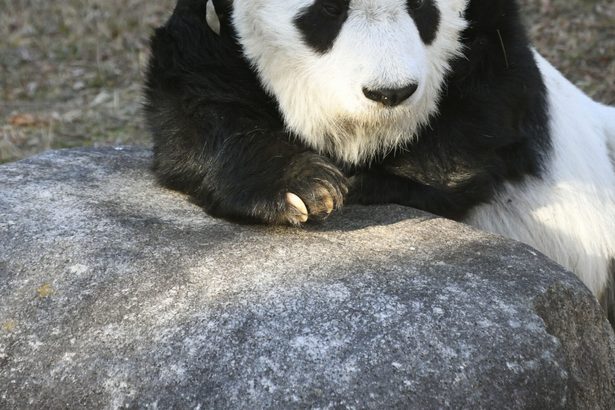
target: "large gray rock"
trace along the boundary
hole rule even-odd
[[[184,196],[158,187],[149,172],[149,151],[142,149],[95,149],[51,152],[32,159],[0,166],[0,408],[117,408],[122,406],[160,408],[455,408],[609,408],[614,402],[615,338],[598,305],[586,288],[573,276],[531,248],[403,207],[349,207],[322,224],[301,229],[235,225],[208,217]]]

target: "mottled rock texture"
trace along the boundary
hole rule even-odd
[[[0,408],[273,408],[609,408],[615,401],[615,346],[613,334],[593,296],[573,276],[531,248],[404,207],[348,207],[322,224],[299,229],[236,225],[208,217],[185,197],[157,186],[149,172],[150,154],[146,149],[126,148],[57,151],[0,167]]]

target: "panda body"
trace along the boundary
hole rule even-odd
[[[212,0],[179,0],[171,19],[154,34],[146,87],[146,118],[154,139],[154,169],[162,184],[189,194],[211,214],[237,221],[296,224],[325,218],[344,203],[396,203],[416,207],[530,244],[576,273],[600,300],[614,321],[613,283],[615,271],[615,109],[593,102],[530,47],[514,0]]]

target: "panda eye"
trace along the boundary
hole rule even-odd
[[[408,0],[408,7],[412,10],[416,10],[422,7],[424,3],[424,1],[422,0]]]
[[[326,16],[331,17],[337,18],[345,12],[346,8],[345,2],[341,2],[338,0],[326,0],[322,3],[321,10]]]

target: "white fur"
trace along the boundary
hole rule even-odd
[[[607,145],[609,149],[609,154],[613,165],[615,168],[615,110],[613,107],[602,105],[600,105],[602,118],[604,126],[604,130],[606,137],[607,141]]]
[[[461,52],[459,34],[467,25],[462,16],[467,0],[437,0],[442,20],[436,40],[429,46],[424,45],[414,22],[407,11],[405,0],[351,0],[348,18],[330,51],[323,55],[315,52],[305,44],[293,23],[298,11],[311,5],[314,0],[235,0],[233,21],[246,55],[256,68],[265,87],[278,101],[288,128],[306,143],[319,152],[356,164],[367,162],[375,156],[387,152],[397,146],[405,139],[412,138],[418,126],[426,123],[436,110],[442,83],[452,57]],[[396,108],[387,108],[367,99],[362,92],[363,88],[396,88],[413,81],[419,82],[419,90],[408,100]]]
[[[298,11],[310,5],[314,0],[235,0],[233,20],[246,56],[256,69],[264,86],[278,101],[288,128],[317,151],[357,164],[366,163],[376,156],[387,152],[408,138],[412,138],[418,126],[427,122],[436,111],[444,78],[450,68],[449,61],[461,52],[459,35],[467,25],[462,16],[468,0],[436,0],[442,16],[435,42],[429,46],[423,45],[416,27],[406,10],[405,0],[351,0],[348,18],[330,51],[321,56],[305,45],[293,23]],[[615,257],[615,109],[595,103],[569,82],[536,52],[536,58],[547,88],[553,150],[546,159],[546,174],[541,178],[527,178],[523,183],[507,183],[490,203],[476,207],[465,221],[470,224],[529,244],[575,272],[597,296],[607,287],[609,259]],[[366,99],[361,88],[395,88],[406,84],[417,80],[420,89],[408,100],[392,110]]]
[[[504,190],[489,203],[475,208],[466,221],[474,226],[530,244],[564,266],[575,272],[588,287],[598,296],[607,284],[609,258],[615,257],[615,173],[613,164],[609,159],[608,142],[612,148],[615,141],[615,109],[595,103],[561,75],[555,68],[535,52],[537,62],[547,86],[553,151],[546,167],[548,173],[541,179],[531,178],[520,184],[507,184]]]

